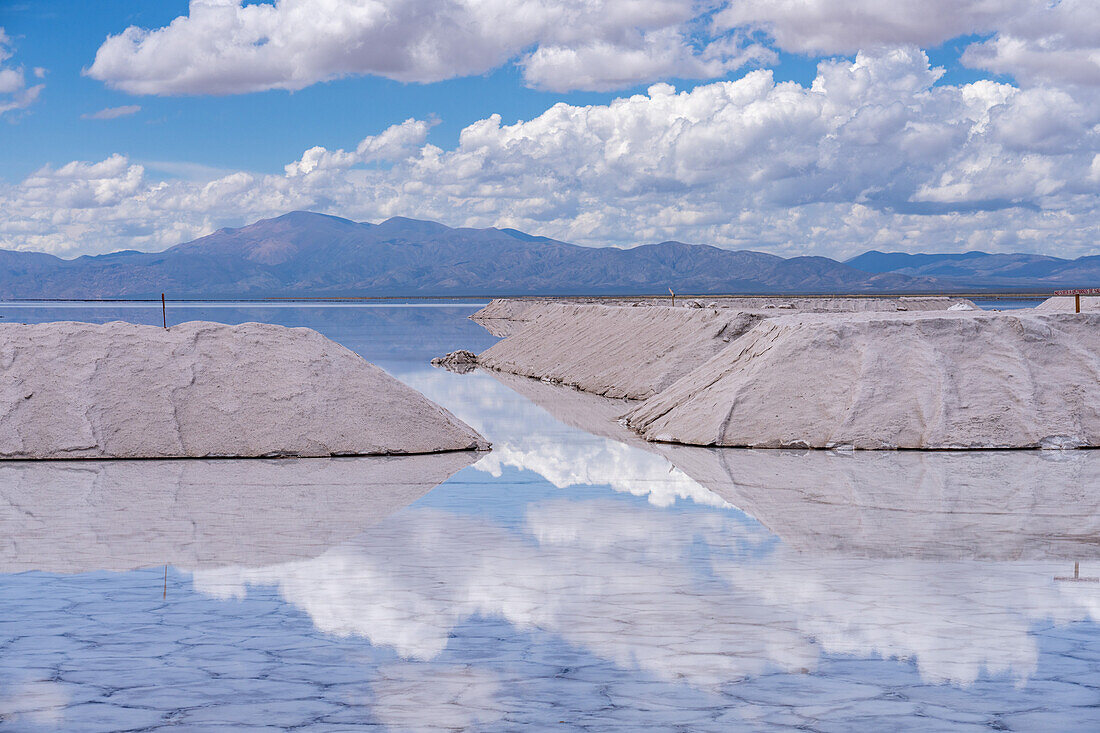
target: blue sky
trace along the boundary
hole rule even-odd
[[[592,245],[628,245],[671,238],[792,254],[851,255],[870,248],[916,251],[1015,250],[1075,255],[1095,252],[1100,100],[1100,9],[1085,1],[960,3],[937,0],[919,10],[901,2],[801,0],[594,0],[449,0],[286,0],[242,6],[233,0],[14,2],[0,4],[0,247],[49,251],[66,256],[125,248],[159,249],[217,229],[303,207],[367,221],[402,215],[472,226],[508,226]]]
[[[625,93],[645,91],[648,82],[610,92],[535,90],[524,85],[519,70],[511,64],[481,74],[429,84],[405,83],[372,76],[346,77],[293,92],[275,90],[244,95],[163,97],[126,94],[82,74],[106,37],[133,25],[150,28],[163,27],[189,10],[187,1],[107,0],[59,0],[55,2],[15,3],[0,8],[0,23],[15,40],[21,64],[49,68],[48,85],[27,124],[11,124],[0,152],[0,176],[14,183],[47,163],[102,159],[120,151],[154,169],[156,163],[192,164],[220,170],[246,170],[275,173],[311,146],[340,147],[411,117],[439,120],[428,136],[431,143],[453,147],[463,126],[496,112],[507,122],[535,117],[559,101],[577,105],[604,104]],[[802,55],[782,54],[781,62],[772,66],[778,78],[810,83],[817,61]],[[81,115],[137,104],[142,112],[109,121],[81,119]],[[699,80],[673,80],[679,88],[692,88]],[[179,174],[184,164],[161,172]]]

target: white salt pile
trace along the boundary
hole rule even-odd
[[[193,321],[166,329],[116,322],[100,325],[60,321],[42,325],[0,325],[0,458],[23,459],[311,456],[423,453],[488,447],[483,438],[453,415],[352,352],[309,329],[250,323],[233,326]]]
[[[1049,312],[1065,312],[1074,313],[1076,308],[1075,296],[1054,296],[1035,306],[1035,310]],[[1095,312],[1100,311],[1100,295],[1088,295],[1080,297],[1080,302],[1081,312]]]
[[[702,364],[765,317],[762,313],[744,313],[732,310],[656,307],[637,308],[595,305],[541,304],[535,318],[509,337],[477,356],[479,366],[564,383],[603,396],[643,399],[653,396]]]
[[[882,449],[952,449],[1098,446],[1100,435],[1100,315],[1062,315],[1017,311],[1001,313],[875,314],[797,314],[766,320],[705,364],[628,414],[628,423],[648,439],[697,445]]]

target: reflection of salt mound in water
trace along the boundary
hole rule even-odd
[[[569,388],[494,372],[494,378],[531,400],[562,422],[634,448],[658,453],[700,486],[697,494],[718,497],[756,518],[791,547],[802,550],[838,552],[873,557],[985,558],[1014,559],[1100,557],[1100,496],[1092,489],[1100,484],[1100,451],[893,452],[773,451],[700,448],[645,442],[615,420],[631,403],[601,398]]]
[[[701,365],[765,317],[761,314],[729,310],[658,307],[633,308],[597,305],[567,305],[547,304],[540,307],[537,315],[523,328],[478,356],[478,364],[492,369],[565,383],[599,395],[643,399],[652,396]]]
[[[253,323],[232,326],[201,322],[180,323],[168,329],[117,322],[101,324],[60,322],[29,325],[2,325],[0,404],[5,405],[0,422],[0,458],[115,458],[311,456],[423,453],[479,447],[485,441],[446,411],[349,350],[308,329]]]
[[[1034,451],[968,453],[764,451],[659,446],[657,450],[693,478],[779,535],[793,549],[816,552],[824,551],[872,557],[983,558],[1006,560],[1050,558],[1100,558],[1100,466],[1100,453],[1091,450],[1056,454]]]
[[[227,565],[258,566],[319,554],[410,503],[480,456],[467,451],[421,456],[282,460],[23,462],[0,463],[0,572],[44,571],[70,573],[100,569],[121,570],[169,564],[187,569]]]
[[[649,440],[700,445],[774,447],[826,447],[944,449],[1099,446],[1100,438],[1100,316],[1040,315],[1018,311],[994,314],[793,315],[767,320],[693,372],[631,412],[627,420]]]

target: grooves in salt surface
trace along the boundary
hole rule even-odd
[[[1100,446],[1100,315],[1015,313],[861,314],[798,314],[767,320],[693,372],[628,414],[628,423],[649,440],[699,445],[879,449],[948,449]]]
[[[204,322],[188,322],[166,329],[120,322],[97,325],[70,321],[30,325],[0,324],[0,459],[26,459],[311,456],[426,453],[487,447],[483,438],[442,408],[352,352],[312,330],[254,323],[233,326]]]
[[[602,396],[641,399],[651,397],[700,365],[767,316],[760,313],[744,313],[733,310],[674,308],[656,306],[641,308],[614,306],[544,304],[533,321],[477,357],[480,366],[527,376],[561,382]]]

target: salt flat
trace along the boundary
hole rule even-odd
[[[680,305],[689,307],[743,311],[861,312],[866,311],[894,312],[937,310],[979,310],[973,302],[964,298],[940,296],[916,296],[882,297],[776,296],[707,296],[679,298]],[[613,305],[635,307],[675,307],[676,298],[660,296],[656,297],[574,297],[545,299],[535,298],[496,298],[470,317],[496,337],[507,337],[517,332],[527,323],[561,305]]]

